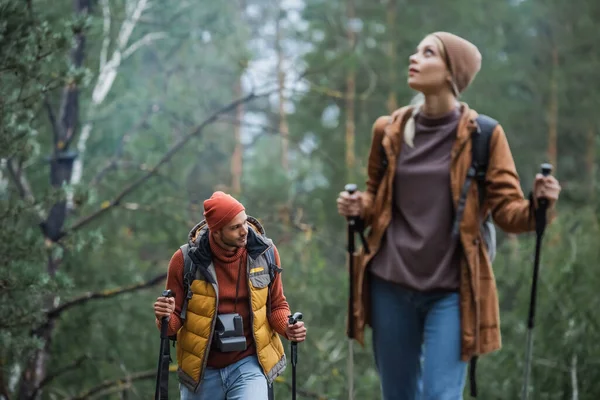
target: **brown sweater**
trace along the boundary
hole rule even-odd
[[[246,267],[247,257],[246,247],[233,251],[228,251],[219,247],[210,235],[209,240],[219,288],[219,298],[218,313],[222,314],[237,312],[242,316],[244,325],[244,333],[246,337],[247,347],[246,351],[224,353],[214,349],[210,349],[207,363],[208,367],[223,368],[234,363],[247,356],[256,353],[250,322],[250,308],[248,294],[248,280]],[[184,293],[183,281],[184,259],[181,250],[177,250],[169,263],[166,287],[175,293],[175,311],[169,321],[168,335],[174,335],[181,327],[180,313],[183,305]],[[290,312],[289,307],[283,292],[281,275],[277,274],[271,289],[271,314],[269,318],[269,323],[276,332],[287,338],[285,333]],[[237,304],[237,309],[235,304],[238,270],[241,270]],[[274,246],[275,261],[277,265],[281,265],[279,253]],[[161,323],[157,321],[159,328]]]
[[[450,166],[451,150],[456,138],[457,127],[460,116],[459,110],[455,109],[447,114],[434,119],[419,113],[415,119],[415,132],[414,147],[402,146],[396,167],[393,189],[392,220],[385,234],[381,249],[372,261],[372,273],[378,277],[420,291],[448,290],[453,291],[459,289],[459,269],[460,259],[458,241],[452,238],[451,232],[454,215],[450,185]]]

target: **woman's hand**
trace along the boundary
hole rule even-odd
[[[540,198],[546,198],[548,201],[548,207],[549,209],[553,208],[557,200],[558,200],[561,189],[561,187],[559,183],[555,177],[551,175],[545,176],[541,174],[537,174],[535,179],[534,186],[533,194],[536,201]]]
[[[344,217],[357,216],[362,215],[363,208],[361,192],[357,191],[351,195],[346,191],[342,191],[339,195],[337,199],[337,205],[338,213]]]

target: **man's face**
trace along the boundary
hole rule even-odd
[[[224,227],[218,232],[218,234],[223,244],[230,247],[237,248],[245,247],[247,243],[248,227],[248,219],[244,210],[238,214]]]

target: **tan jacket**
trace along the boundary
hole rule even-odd
[[[491,264],[480,231],[480,222],[491,212],[496,225],[507,233],[519,233],[534,230],[535,225],[529,202],[523,195],[512,155],[503,129],[499,124],[493,132],[490,142],[490,155],[486,181],[487,190],[484,204],[480,210],[476,185],[470,185],[463,217],[460,227],[460,239],[463,250],[460,275],[460,300],[462,341],[461,354],[464,361],[469,360],[472,356],[491,352],[501,347],[499,308],[496,284]],[[379,249],[383,235],[391,221],[392,213],[392,188],[397,161],[403,141],[402,132],[412,107],[403,107],[391,115],[378,118],[373,127],[373,137],[368,163],[367,189],[362,195],[364,207],[363,216],[366,226],[370,228],[367,239],[371,252],[366,255],[362,250],[354,255],[354,302],[353,306],[355,339],[364,346],[364,324],[370,324],[370,312],[369,275],[366,271],[370,261]],[[455,210],[471,161],[471,133],[476,127],[477,113],[463,103],[461,107],[461,116],[457,130],[457,138],[451,152],[450,179]],[[382,144],[389,162],[387,169],[380,181],[382,164],[381,153]]]

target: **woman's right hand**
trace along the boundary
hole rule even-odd
[[[344,217],[357,216],[362,215],[363,208],[361,192],[357,191],[351,195],[346,191],[341,191],[337,199],[337,205],[338,213]]]

